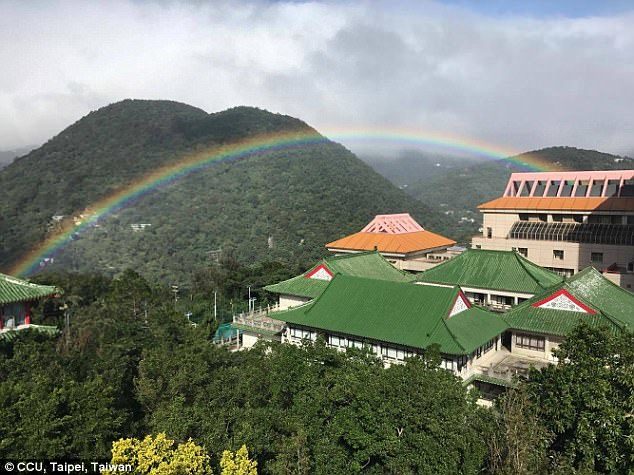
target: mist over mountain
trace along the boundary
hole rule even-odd
[[[451,231],[443,223],[443,217],[397,188],[342,146],[329,140],[317,144],[260,153],[236,161],[215,164],[146,195],[129,206],[103,219],[68,244],[49,267],[115,273],[131,267],[146,275],[165,280],[186,280],[192,270],[207,265],[219,249],[245,262],[257,262],[274,259],[305,263],[325,253],[324,243],[359,229],[377,213],[410,212],[425,226],[442,233]],[[125,100],[88,114],[37,149],[13,162],[0,172],[0,184],[5,197],[0,204],[0,265],[4,270],[39,242],[59,228],[59,224],[75,218],[97,201],[119,191],[159,167],[176,162],[187,154],[232,143],[255,135],[282,132],[315,132],[307,124],[295,118],[248,107],[239,107],[212,114],[185,104],[167,101]]]
[[[0,169],[6,166],[12,162],[16,158],[27,153],[37,147],[33,146],[23,147],[16,149],[8,150],[4,150],[0,151]]]

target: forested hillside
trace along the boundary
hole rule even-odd
[[[341,145],[325,141],[318,144],[253,155],[238,161],[216,164],[146,196],[80,235],[55,258],[54,267],[115,273],[131,266],[145,275],[169,281],[187,281],[192,270],[209,264],[210,251],[220,249],[246,262],[279,259],[289,262],[309,262],[323,253],[326,242],[358,229],[377,213],[410,212],[425,226],[442,233],[451,231],[442,225],[442,218],[380,176]],[[213,114],[176,102],[127,100],[93,112],[69,127],[40,148],[17,160],[0,172],[0,186],[4,193],[0,208],[0,267],[6,268],[55,229],[54,215],[75,216],[98,200],[126,187],[140,177],[191,152],[230,143],[259,134],[293,131],[315,131],[298,119],[253,108],[240,107]],[[140,223],[152,225],[136,232],[130,225]]]
[[[539,157],[541,162],[550,163],[553,170],[595,170],[628,169],[634,168],[634,158],[620,157],[605,153],[568,147],[552,147],[520,154],[510,160],[503,160],[447,170],[442,174],[430,174],[425,178],[409,186],[405,190],[420,201],[432,205],[437,212],[445,213],[449,221],[459,226],[459,233],[453,238],[466,239],[477,232],[481,222],[480,214],[477,209],[477,205],[501,195],[511,173],[527,170],[512,162],[523,161],[529,156],[534,155]],[[474,219],[473,224],[468,220]]]

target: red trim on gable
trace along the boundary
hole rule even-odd
[[[449,310],[448,317],[449,319],[449,317],[453,311],[456,305],[458,298],[462,299],[467,308],[467,309],[472,307],[472,304],[464,294],[462,290],[460,290],[454,299],[451,306]]]
[[[305,278],[310,278],[315,274],[321,270],[323,269],[325,271],[329,274],[331,278],[335,276],[325,264],[321,264],[315,268],[311,271],[309,273],[305,274]]]
[[[562,295],[563,295],[569,299],[575,304],[591,315],[595,315],[597,312],[577,299],[565,289],[561,289],[550,296],[538,302],[533,303],[532,307],[538,308]]]

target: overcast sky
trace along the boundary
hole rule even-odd
[[[383,127],[445,132],[517,150],[529,150],[551,145],[570,145],[618,153],[634,153],[634,4],[629,11],[628,2],[568,1],[528,1],[364,2],[167,1],[113,0],[106,1],[0,1],[0,150],[42,143],[90,111],[125,98],[171,99],[184,102],[212,112],[238,105],[252,105],[298,117],[319,129]]]

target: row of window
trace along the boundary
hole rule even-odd
[[[545,351],[545,338],[538,336],[519,333],[515,333],[515,346],[520,348],[538,351]]]
[[[588,197],[612,197],[619,196],[623,197],[634,196],[634,179],[624,180],[622,186],[619,179],[596,179],[592,180],[538,180],[512,181],[511,196],[518,197]]]
[[[350,348],[367,349],[376,355],[388,360],[399,361],[403,361],[407,358],[417,356],[416,352],[406,350],[394,347],[386,346],[375,343],[371,343],[356,339],[329,334],[327,337],[327,343],[330,347],[340,349]],[[469,357],[464,355],[454,358],[443,358],[441,361],[441,367],[454,371],[454,370],[461,371],[463,367],[467,365]],[[289,332],[292,339],[299,340],[307,340],[314,341],[317,333],[290,326]],[[477,349],[472,356],[479,358],[492,349],[495,345],[497,338],[493,338]]]
[[[634,224],[634,215],[617,215],[593,214],[586,216],[579,214],[552,214],[550,222],[561,223],[575,223],[580,224],[584,223],[593,224]],[[519,213],[519,221],[538,222],[549,223],[549,215],[544,213],[533,214],[525,213]]]
[[[590,224],[526,222],[520,221],[514,223],[507,238],[514,239],[541,240],[598,244],[627,245],[634,245],[634,225]]]
[[[603,264],[603,258],[604,254],[601,252],[591,252],[590,259],[592,263],[599,264]],[[565,250],[553,250],[553,259],[558,260],[564,260],[565,256]],[[520,254],[525,257],[528,257],[528,248],[517,248],[513,247],[512,249]]]

